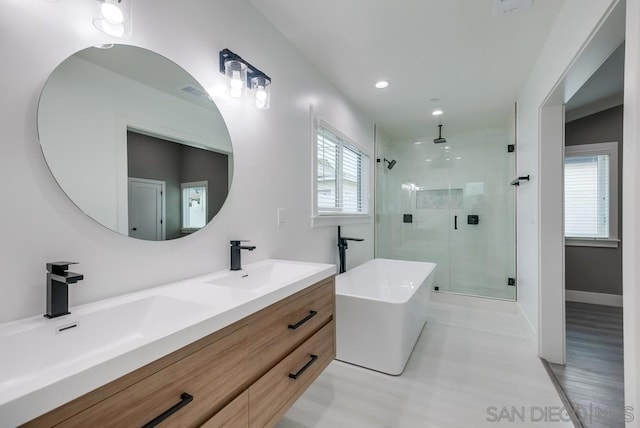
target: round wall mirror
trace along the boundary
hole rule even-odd
[[[85,49],[69,57],[54,70],[43,88],[38,109],[38,133],[45,159],[55,179],[71,200],[90,217],[111,230],[134,238],[157,241],[180,238],[203,228],[220,210],[227,196],[233,172],[232,146],[227,128],[217,107],[199,83],[177,64],[149,50],[127,45],[113,45]]]

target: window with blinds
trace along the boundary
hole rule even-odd
[[[182,194],[181,198],[182,212],[182,226],[181,230],[184,232],[194,231],[203,228],[207,223],[207,205],[208,181],[201,181],[199,182],[181,183]]]
[[[329,129],[320,122],[317,128],[317,165],[316,184],[317,214],[322,215],[355,215],[368,213],[367,201],[368,197],[368,175],[369,157],[361,151],[353,144]]]
[[[616,237],[617,233],[617,207],[612,203],[617,190],[615,186],[617,182],[617,143],[603,143],[590,145],[570,146],[566,148],[564,177],[565,185],[564,191],[565,197],[564,209],[565,213],[565,237],[570,238],[609,239]]]

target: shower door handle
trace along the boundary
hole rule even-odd
[[[458,228],[458,217],[456,214],[454,217],[454,229],[457,230]]]

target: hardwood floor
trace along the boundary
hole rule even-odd
[[[490,301],[490,308],[435,302],[431,301],[429,311],[429,319],[402,376],[390,376],[341,362],[334,361],[288,412],[277,428],[415,428],[466,427],[573,426],[563,409],[561,401],[539,358],[515,303]],[[487,299],[473,299],[479,303]]]
[[[624,390],[622,308],[603,306],[572,302],[566,302],[566,338],[567,362],[566,366],[550,364],[552,371],[575,410],[583,426],[589,428],[612,427],[624,427]]]

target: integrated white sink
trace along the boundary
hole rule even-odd
[[[316,265],[277,260],[269,260],[248,266],[240,271],[232,271],[228,274],[206,282],[215,286],[230,287],[236,289],[260,291],[274,288],[281,284],[285,284],[299,278],[313,274],[318,269]]]
[[[242,271],[220,271],[108,299],[70,308],[71,314],[50,320],[40,315],[0,325],[0,428],[20,425],[40,415],[248,316],[335,273],[335,265],[278,260],[267,260],[246,265]]]
[[[160,296],[151,296],[136,300],[92,311],[81,311],[54,320],[42,319],[35,320],[23,329],[11,332],[0,331],[0,349],[2,349],[2,363],[0,367],[0,395],[7,389],[30,378],[41,376],[43,371],[52,371],[76,364],[81,361],[135,342],[152,338],[173,329],[210,308],[206,306],[170,297]]]

